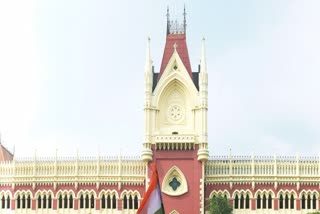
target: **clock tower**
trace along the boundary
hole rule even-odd
[[[167,30],[166,41],[160,70],[157,74],[153,70],[152,62],[150,54],[150,38],[148,40],[144,78],[144,90],[145,94],[144,105],[145,119],[144,138],[142,154],[142,158],[146,164],[146,185],[152,172],[149,165],[152,161],[157,165],[164,206],[166,213],[204,213],[204,167],[209,155],[207,143],[207,97],[208,76],[206,67],[204,39],[202,41],[201,59],[199,70],[195,72],[192,71],[190,63],[186,39],[186,14],[184,9],[183,18],[183,23],[179,24],[170,20],[168,9],[167,14]]]

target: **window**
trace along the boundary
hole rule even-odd
[[[20,206],[20,196],[19,194],[16,200],[17,204],[17,209],[18,209],[22,208]]]
[[[281,193],[280,195],[279,204],[279,208],[282,209],[283,209],[283,197]]]
[[[83,209],[84,207],[84,199],[82,194],[81,193],[80,200],[80,209]]]
[[[105,202],[105,196],[103,193],[101,200],[101,208],[104,209],[106,208],[105,204],[106,200]]]
[[[39,210],[41,207],[41,196],[39,194],[37,202],[38,204],[38,206],[37,206]]]
[[[134,209],[138,209],[138,198],[136,195],[134,198]]]
[[[107,208],[110,209],[111,207],[111,199],[109,194],[107,197]]]
[[[269,194],[268,201],[268,209],[272,209],[272,198],[271,194]]]
[[[238,205],[239,199],[237,194],[235,197],[234,204],[234,208],[237,209],[239,208],[239,203]]]
[[[123,201],[123,207],[124,209],[128,209],[127,204],[127,197],[125,194]]]
[[[59,207],[61,210],[62,206],[62,195],[60,195],[58,201]]]
[[[113,195],[112,202],[112,208],[115,209],[116,209],[117,205],[116,197],[117,196]]]
[[[71,194],[69,197],[69,208],[73,208],[73,197]]]
[[[95,203],[94,195],[91,195],[91,201],[90,199],[91,204],[91,208],[94,208],[94,201]]]
[[[10,209],[10,198],[8,194],[7,199],[7,209]],[[29,206],[29,208],[30,208],[30,207]]]
[[[5,196],[2,196],[1,203],[2,201],[2,207],[1,205],[2,209],[5,209]]]
[[[51,193],[48,198],[48,208],[51,209],[52,207],[52,200]]]
[[[257,209],[261,209],[261,199],[260,194],[258,194],[257,201]]]

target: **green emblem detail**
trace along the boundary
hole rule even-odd
[[[169,184],[172,188],[175,192],[177,189],[181,184],[176,178],[175,176]]]

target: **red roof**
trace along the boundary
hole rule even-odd
[[[0,161],[4,161],[13,160],[13,154],[11,154],[0,142]]]
[[[192,72],[190,62],[187,45],[186,40],[186,35],[184,34],[167,34],[166,43],[163,56],[159,74],[158,76],[158,80],[159,80],[167,65],[173,53],[174,49],[174,45],[176,42],[176,49],[185,67],[191,78],[192,78]]]

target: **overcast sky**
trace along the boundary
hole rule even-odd
[[[57,150],[59,156],[75,156],[78,147],[81,156],[109,155],[140,155],[143,136],[143,74],[147,37],[151,36],[151,50],[155,71],[159,71],[164,47],[166,32],[166,7],[169,6],[172,19],[182,20],[183,4],[187,10],[187,38],[192,70],[196,71],[200,58],[201,37],[206,36],[207,65],[209,74],[209,141],[210,155],[226,155],[231,148],[232,154],[244,155],[320,155],[320,0],[281,0],[255,1],[251,0],[203,1],[129,1],[76,0],[78,1],[0,1],[0,128],[2,143],[10,149],[15,147],[16,156],[33,156],[36,149],[38,156],[53,156]]]

